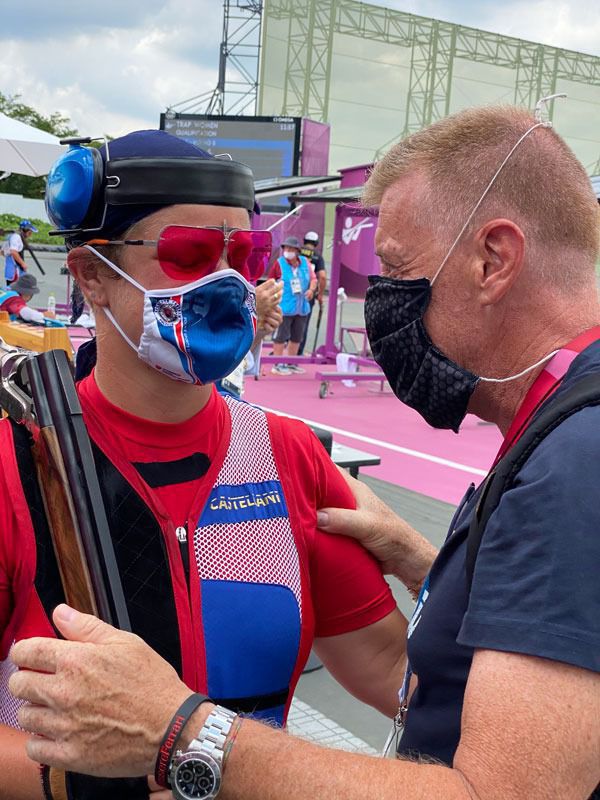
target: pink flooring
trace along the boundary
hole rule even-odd
[[[455,504],[460,500],[470,482],[478,483],[486,473],[500,445],[501,435],[495,426],[482,424],[470,414],[463,424],[460,435],[430,428],[417,413],[402,404],[387,390],[385,394],[374,392],[378,383],[359,383],[353,388],[344,387],[341,383],[332,383],[333,394],[321,400],[318,393],[320,383],[313,376],[316,368],[309,364],[305,375],[276,376],[269,373],[270,366],[264,365],[261,380],[246,379],[244,398],[248,401],[334,430],[334,441],[381,456],[381,466],[363,469],[365,473],[436,499]],[[319,367],[324,371],[336,369],[332,367]]]
[[[84,328],[81,326],[68,326],[68,333],[74,350],[77,351],[82,344],[90,339],[92,335],[89,330]]]

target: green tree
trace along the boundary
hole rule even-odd
[[[33,108],[20,101],[20,95],[5,95],[0,91],[0,111],[5,115],[62,138],[77,136],[78,132],[72,125],[70,119],[58,112],[54,112],[49,116],[44,116]],[[0,182],[0,192],[20,195],[38,199],[43,197],[45,189],[45,177],[31,177],[14,174]]]

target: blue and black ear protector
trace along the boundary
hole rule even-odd
[[[112,205],[163,205],[186,204],[215,205],[246,208],[251,214],[255,206],[253,173],[247,166],[235,161],[213,158],[133,157],[110,159],[109,144],[106,140],[106,163],[96,148],[82,146],[91,143],[91,138],[63,139],[60,144],[68,144],[69,148],[55,163],[48,174],[45,201],[48,217],[57,229],[50,234],[59,235],[94,232],[102,229],[108,208]]]
[[[50,233],[55,234],[85,230],[87,226],[97,224],[98,215],[101,214],[99,226],[101,226],[105,210],[105,204],[102,200],[105,172],[103,159],[98,149],[81,145],[91,143],[91,138],[65,139],[59,143],[69,145],[67,152],[61,155],[51,168],[47,178],[45,198],[46,211],[50,220],[59,229]]]

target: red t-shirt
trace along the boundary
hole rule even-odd
[[[19,312],[26,304],[21,295],[17,295],[19,296],[9,298],[3,302],[0,306],[0,310],[8,313],[12,315],[17,315]]]
[[[310,592],[315,618],[315,636],[331,636],[355,630],[380,620],[395,608],[395,602],[375,560],[355,540],[318,531],[316,524],[316,509],[323,507],[354,507],[354,499],[346,483],[313,433],[302,422],[284,419],[282,441],[294,488],[294,501],[300,517],[300,534],[305,540],[309,556]],[[86,424],[92,431],[100,425],[105,434],[101,444],[105,454],[137,465],[175,462],[198,453],[204,453],[211,463],[227,449],[230,427],[228,410],[224,400],[215,390],[206,406],[190,420],[177,425],[154,422],[136,417],[112,405],[99,391],[93,373],[77,385]],[[7,474],[14,473],[14,454],[6,446],[8,421],[0,421],[0,451],[3,462],[12,461],[13,470],[0,469],[0,641],[10,625],[14,604],[13,589],[29,558],[19,530],[19,504],[14,498],[15,493],[7,483]],[[203,487],[209,492],[214,477],[210,469],[205,474],[192,480],[151,488],[150,493],[167,511],[175,525],[184,524],[194,499]],[[23,627],[29,636],[35,634],[25,620]]]
[[[330,636],[361,628],[380,619],[395,608],[395,602],[375,560],[353,540],[319,531],[316,527],[316,509],[328,507],[355,507],[354,499],[346,483],[320,443],[305,423],[285,418],[283,422],[290,434],[284,437],[287,460],[295,480],[295,497],[302,517],[301,530],[312,540],[311,589],[316,618],[315,636]],[[84,416],[97,416],[114,439],[109,444],[118,448],[130,462],[173,462],[199,452],[206,454],[211,464],[223,442],[228,414],[225,402],[215,389],[205,407],[186,422],[176,425],[150,421],[134,416],[111,404],[99,390],[92,374],[77,385]],[[152,489],[177,527],[184,524],[189,517],[192,504],[197,495],[212,477],[209,473],[195,480]],[[104,441],[103,449],[110,454]]]
[[[110,434],[109,449],[103,442],[103,449],[110,457],[110,451],[116,449],[131,463],[138,465],[150,463],[166,465],[196,453],[205,453],[212,464],[223,436],[226,408],[218,393],[214,391],[205,407],[187,421],[176,425],[148,420],[133,415],[115,406],[106,399],[99,389],[92,374],[78,384],[78,393],[85,418],[95,417]],[[153,485],[152,492],[163,505],[176,526],[186,523],[194,499],[204,481],[200,478],[159,486]]]

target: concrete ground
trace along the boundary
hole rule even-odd
[[[42,275],[32,258],[31,253],[25,253],[25,260],[31,273],[37,280],[40,292],[36,299],[35,304],[45,308],[49,293],[54,293],[57,304],[68,302],[67,295],[67,277],[60,272],[66,258],[66,253],[51,253],[39,251],[35,251],[36,256],[47,275]]]

